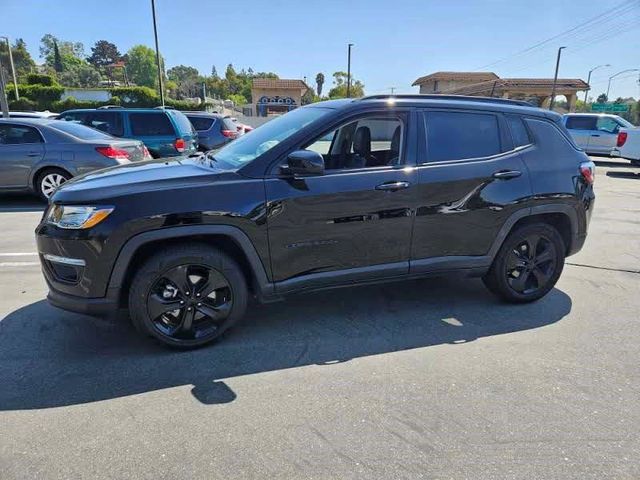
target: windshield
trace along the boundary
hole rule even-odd
[[[57,120],[48,125],[53,128],[78,138],[88,140],[111,140],[114,138],[109,135],[92,128],[72,122]]]
[[[296,109],[282,116],[270,121],[251,132],[251,134],[240,137],[214,153],[214,158],[222,169],[236,169],[242,167],[288,138],[312,122],[331,112],[333,110],[319,107]]]

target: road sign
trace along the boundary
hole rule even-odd
[[[591,106],[591,110],[594,112],[626,112],[630,109],[628,104],[602,103],[593,103]]]

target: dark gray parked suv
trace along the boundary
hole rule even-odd
[[[219,148],[238,137],[238,130],[237,126],[230,116],[213,113],[197,112],[185,112],[185,114],[192,124],[197,132],[199,145],[200,150],[205,151]]]

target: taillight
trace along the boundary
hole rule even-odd
[[[622,147],[625,143],[627,139],[628,135],[628,133],[626,132],[620,132],[618,133],[617,142],[617,147]]]
[[[237,131],[229,130],[221,130],[221,134],[226,137],[229,138],[235,139],[237,136]]]
[[[130,156],[128,152],[125,150],[113,147],[114,146],[108,146],[106,147],[96,147],[96,151],[106,157],[117,160],[129,160]]]
[[[588,185],[592,185],[594,183],[595,171],[595,164],[592,162],[583,162],[580,166],[580,172],[583,178]]]
[[[153,158],[150,153],[146,146],[143,146],[143,157],[146,159],[151,159]]]
[[[180,138],[179,138],[175,140],[174,145],[175,149],[180,153],[184,152],[185,148],[185,143],[184,139]]]

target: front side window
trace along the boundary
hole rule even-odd
[[[402,164],[401,155],[402,121],[398,118],[380,117],[372,116],[356,120],[343,125],[308,144],[305,148],[323,154],[326,170],[337,170],[389,166]]]
[[[7,124],[2,124],[0,127],[0,144],[5,145],[34,144],[32,143],[43,143],[42,137],[37,129],[28,126]]]
[[[165,113],[158,112],[160,113],[130,113],[130,119],[132,134],[136,136],[171,136],[175,135],[173,127],[169,119]]]
[[[236,169],[242,167],[289,138],[311,123],[329,114],[333,110],[320,107],[303,107],[290,112],[266,123],[253,131],[248,135],[243,135],[216,152],[213,158],[219,167],[226,169]]]
[[[427,162],[433,162],[459,160],[488,157],[501,153],[500,134],[497,117],[492,114],[457,112],[434,112],[425,115],[427,138]]]
[[[568,116],[566,123],[566,128],[572,130],[595,130],[596,128],[597,117],[593,116]]]

